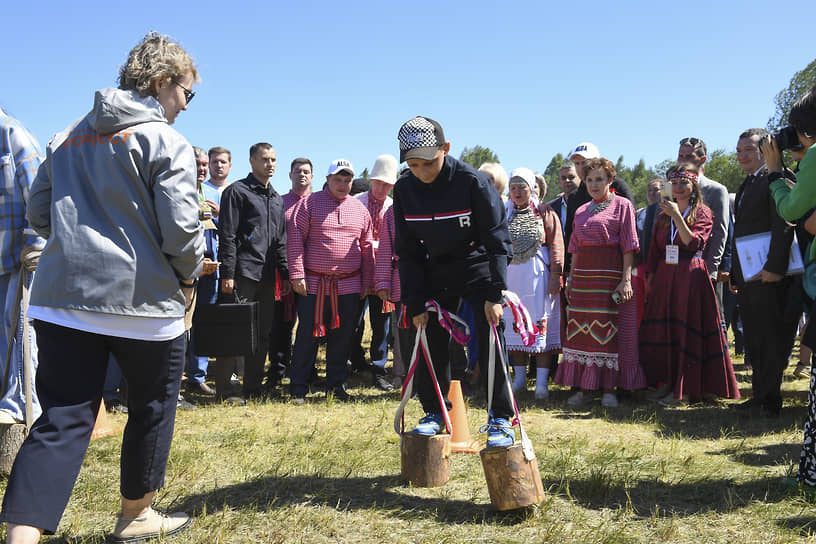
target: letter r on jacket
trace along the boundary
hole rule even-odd
[[[460,228],[470,227],[471,226],[470,217],[468,216],[460,216],[459,218],[459,222]]]

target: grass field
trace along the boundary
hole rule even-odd
[[[743,419],[724,402],[664,409],[636,398],[624,398],[618,409],[602,409],[597,401],[588,409],[573,411],[566,406],[568,391],[554,386],[550,402],[537,407],[530,391],[519,398],[525,424],[536,450],[539,469],[547,496],[543,504],[521,511],[497,514],[491,508],[479,455],[454,454],[450,482],[439,489],[413,488],[400,483],[399,438],[391,428],[399,392],[383,393],[370,388],[351,387],[360,400],[347,405],[325,400],[322,394],[310,396],[305,406],[294,406],[286,401],[250,402],[248,406],[204,405],[196,411],[179,412],[166,485],[157,496],[158,508],[191,512],[195,517],[193,528],[169,541],[181,543],[332,542],[352,543],[567,542],[594,543],[749,543],[816,542],[816,512],[809,496],[782,491],[779,480],[792,473],[799,456],[806,405],[806,381],[786,377],[784,415],[778,419]],[[45,542],[104,542],[118,508],[118,452],[121,434],[93,441],[58,534]],[[474,436],[484,419],[484,402],[478,398],[469,401],[469,425]],[[409,403],[408,425],[420,416],[418,402]],[[109,422],[122,427],[126,416],[109,415]],[[740,385],[749,387],[749,374],[739,371]]]

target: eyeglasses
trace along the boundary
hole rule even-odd
[[[175,84],[183,90],[186,102],[186,104],[189,104],[192,100],[195,97],[196,93],[186,88],[176,81],[174,79],[173,82]]]

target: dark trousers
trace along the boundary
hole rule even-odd
[[[257,351],[253,355],[244,357],[243,395],[247,396],[261,392],[264,373],[264,368],[267,356],[269,336],[275,322],[274,308],[275,304],[275,281],[256,281],[239,275],[235,282],[235,292],[240,299],[259,302],[259,340],[260,344]],[[234,365],[227,364],[226,369]]]
[[[377,295],[370,295],[360,300],[358,317],[352,345],[350,358],[353,368],[362,369],[366,367],[364,351],[362,345],[362,341],[365,328],[365,316],[368,312],[370,326],[372,330],[372,335],[369,352],[371,364],[384,369],[388,356],[388,332],[390,325],[390,313],[382,313],[382,301]]]
[[[208,356],[195,356],[195,347],[193,341],[193,332],[192,329],[188,332],[188,341],[186,357],[186,366],[185,373],[189,383],[204,383],[206,380],[209,361]],[[205,275],[200,278],[197,292],[196,305],[212,304],[216,303],[218,294],[216,274]]]
[[[798,298],[799,289],[796,280],[791,277],[786,277],[782,280],[774,283],[748,282],[741,287],[739,295],[739,306],[744,328],[745,348],[750,357],[752,368],[752,394],[754,399],[770,410],[777,411],[781,408],[782,400],[780,391],[783,373],[794,343],[801,307]]]
[[[430,313],[426,330],[433,366],[443,397],[447,398],[451,379],[451,350],[449,344],[452,340],[449,333],[440,326],[435,313]],[[474,310],[475,330],[470,332],[477,337],[479,353],[479,364],[484,377],[483,383],[486,391],[489,360],[489,345],[493,341],[491,328],[487,321],[483,308],[484,301],[469,301]],[[510,418],[515,414],[505,383],[507,369],[497,360],[495,367],[492,409],[494,417]],[[424,411],[437,413],[441,410],[431,377],[423,358],[418,365],[414,377],[414,382],[418,396]],[[455,313],[461,300],[457,297],[437,297],[437,301],[442,307],[450,312]],[[503,320],[498,329],[501,350],[505,361],[508,360],[503,332],[504,326]]]
[[[91,437],[102,395],[109,355],[114,355],[128,384],[128,419],[123,435],[120,464],[120,491],[125,498],[135,500],[162,487],[173,434],[177,399],[185,360],[186,334],[169,341],[144,341],[94,334],[35,320],[39,349],[39,366],[36,378],[37,390],[43,411],[17,455],[4,497],[0,521],[42,528],[48,534],[54,533],[71,494]]]
[[[327,327],[326,342],[326,382],[329,390],[344,384],[347,376],[346,365],[350,351],[359,303],[359,294],[353,293],[338,296],[339,327],[335,329],[328,328],[331,312],[329,296],[325,296],[324,313],[324,323]],[[307,383],[313,367],[318,340],[313,334],[315,318],[315,309],[316,295],[309,294],[297,298],[298,325],[295,340],[292,364],[289,370],[291,384],[290,389],[292,395],[305,395],[308,390]]]
[[[292,335],[295,323],[295,320],[289,321],[285,321],[285,302],[281,301],[276,301],[274,305],[274,321],[275,325],[272,329],[269,336],[269,347],[268,352],[269,356],[270,366],[267,376],[267,381],[269,385],[277,385],[283,375],[282,371],[289,367],[291,363],[292,353]]]

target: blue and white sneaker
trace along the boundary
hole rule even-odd
[[[431,436],[435,435],[441,431],[444,419],[441,413],[428,413],[420,419],[416,427],[413,429],[412,434],[427,436]]]
[[[509,447],[514,444],[515,434],[511,424],[507,419],[501,418],[491,417],[487,425],[487,435],[486,448]]]

